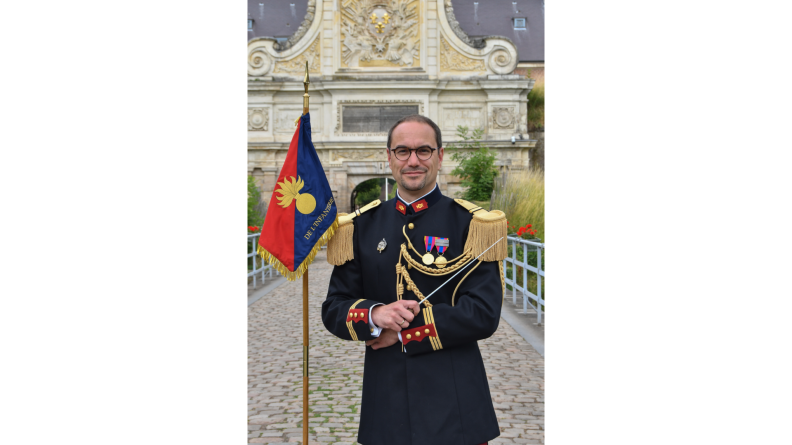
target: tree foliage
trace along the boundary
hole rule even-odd
[[[393,199],[396,195],[398,187],[395,181],[389,179],[390,188],[389,193],[387,198],[389,199]]]
[[[480,143],[484,133],[483,129],[475,129],[469,134],[469,128],[465,126],[457,126],[457,135],[461,140],[451,144],[447,148],[451,153],[451,158],[459,164],[451,173],[461,178],[461,184],[465,189],[461,197],[467,200],[488,201],[492,194],[494,180],[498,173],[494,165],[496,157],[496,153]]]
[[[377,199],[382,199],[382,194],[383,178],[374,178],[361,183],[356,187],[357,193],[355,200],[355,204],[361,207]],[[388,178],[388,195],[386,200],[394,197],[396,193],[396,180]]]
[[[248,174],[248,195],[247,208],[248,206],[247,223],[248,226],[261,226],[264,221],[264,215],[265,211],[262,210],[264,206],[261,200],[261,194],[259,189],[255,183],[254,178]]]
[[[382,190],[380,179],[371,179],[361,183],[356,187],[357,193],[355,203],[359,206],[363,206],[379,198],[380,198]]]

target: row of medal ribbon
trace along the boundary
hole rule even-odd
[[[423,263],[428,266],[434,263],[439,268],[445,267],[446,260],[443,255],[449,245],[449,238],[445,238],[429,236],[424,236],[426,253],[422,258]],[[439,255],[436,259],[431,252],[436,246]]]

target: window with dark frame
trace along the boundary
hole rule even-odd
[[[347,133],[387,133],[392,125],[402,118],[409,115],[418,114],[419,110],[419,105],[395,105],[391,106],[343,106],[342,111],[342,132]]]
[[[522,29],[526,29],[526,18],[513,18],[514,29],[517,30]]]

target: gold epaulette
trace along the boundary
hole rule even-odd
[[[464,250],[467,252],[470,249],[474,256],[477,256],[491,246],[501,237],[504,238],[479,258],[483,261],[501,261],[506,258],[508,249],[507,234],[507,226],[505,213],[499,210],[488,211],[470,202],[460,199],[454,199],[455,202],[468,210],[473,216]]]
[[[380,205],[381,201],[377,199],[350,214],[342,213],[338,213],[338,228],[333,236],[328,243],[327,260],[329,264],[339,266],[354,258],[353,243],[354,225],[351,223],[354,218],[367,211]]]

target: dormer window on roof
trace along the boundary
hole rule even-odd
[[[526,29],[526,18],[513,18],[514,29],[517,30],[522,30]]]
[[[248,31],[251,32],[253,31],[253,26],[254,20],[252,19],[248,19]]]

